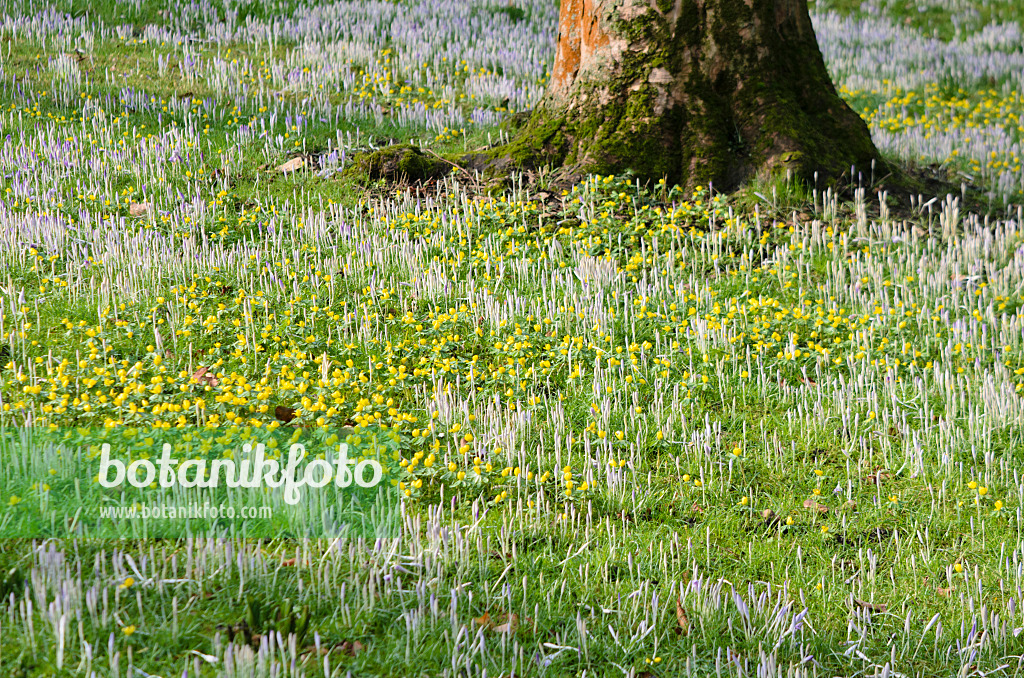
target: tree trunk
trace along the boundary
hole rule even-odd
[[[610,173],[631,170],[646,181],[664,178],[688,188],[711,181],[717,189],[730,189],[758,175],[786,169],[808,179],[816,172],[832,179],[849,172],[852,164],[862,171],[879,157],[864,121],[836,94],[816,40],[805,0],[561,0],[557,53],[548,92],[523,129],[502,152],[507,161],[522,166],[549,164],[570,167],[576,172]]]

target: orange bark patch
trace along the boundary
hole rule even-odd
[[[581,70],[586,70],[599,54],[611,45],[612,40],[599,18],[606,0],[563,0],[560,7],[559,36],[555,62],[552,75],[551,91],[558,92],[570,87]]]
[[[580,60],[582,64],[589,63],[595,54],[610,44],[610,37],[601,24],[598,11],[596,11],[595,4],[599,4],[600,0],[584,0],[584,10],[582,18],[582,39]]]
[[[558,43],[552,77],[551,86],[552,90],[557,91],[571,84],[579,70],[581,57],[581,25],[583,17],[584,0],[562,0],[560,8]]]

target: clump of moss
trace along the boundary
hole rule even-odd
[[[527,14],[525,10],[510,3],[509,5],[498,8],[494,10],[494,14],[505,14],[510,19],[512,23],[517,23],[527,18]]]
[[[383,179],[390,182],[405,182],[416,183],[439,178],[450,172],[453,166],[444,160],[427,156],[417,147],[407,144],[385,147],[365,156],[359,161],[359,166],[371,180]]]

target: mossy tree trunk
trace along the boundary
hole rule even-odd
[[[523,165],[555,164],[583,172],[611,173],[632,170],[647,181],[662,178],[689,188],[712,181],[717,188],[729,189],[759,174],[788,170],[809,179],[815,171],[830,179],[849,172],[852,164],[865,171],[878,156],[865,123],[838,95],[827,72],[813,29],[805,0],[561,0],[557,54],[547,94],[518,135],[499,153],[508,163]]]

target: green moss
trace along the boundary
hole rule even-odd
[[[509,144],[498,148],[488,154],[485,166],[481,168],[487,173],[500,173],[511,168],[525,169],[551,163],[558,164],[564,160],[567,144],[565,133],[565,120],[563,116],[550,114],[542,109],[534,112],[527,124]]]
[[[677,22],[675,34],[677,39],[683,44],[690,45],[698,44],[699,40],[700,28],[703,22],[700,9],[695,0],[682,0],[681,10]]]
[[[443,176],[452,170],[451,163],[424,154],[419,148],[406,144],[401,144],[384,148],[362,157],[358,163],[359,168],[366,173],[369,179],[376,180],[419,182]]]
[[[738,27],[748,25],[754,21],[754,12],[741,0],[723,0],[715,5],[717,10],[713,15],[710,28],[716,44],[721,51],[725,53],[739,54],[743,52],[742,39]],[[769,10],[774,11],[774,3],[759,3],[764,15]],[[768,25],[774,21],[772,17],[763,15],[760,19]]]
[[[611,24],[614,32],[626,38],[632,42],[646,42],[650,44],[661,45],[669,44],[671,37],[671,31],[667,21],[662,15],[654,11],[645,11],[626,20],[616,13],[611,18]],[[669,0],[668,5],[674,4],[674,0]]]

